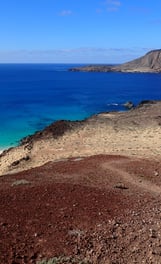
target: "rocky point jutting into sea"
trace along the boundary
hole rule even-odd
[[[102,72],[143,72],[160,73],[161,71],[161,49],[157,49],[159,50],[153,50],[141,57],[136,59],[129,62],[124,63],[120,65],[115,66],[107,65],[91,65],[82,67],[72,68],[71,67],[70,71],[75,71]]]

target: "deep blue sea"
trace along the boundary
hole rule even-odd
[[[135,73],[103,73],[81,72],[71,72],[67,69],[80,65],[70,64],[0,64],[0,90],[1,94],[0,99],[0,148],[4,148],[16,145],[22,137],[26,136],[33,133],[38,130],[42,129],[47,125],[56,120],[64,119],[69,120],[80,120],[102,111],[125,110],[122,105],[127,101],[131,101],[137,104],[142,100],[149,99],[161,99],[161,74]]]

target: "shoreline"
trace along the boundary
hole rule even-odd
[[[128,111],[122,112],[106,112],[97,114],[88,118],[83,121],[58,121],[50,125],[43,130],[32,135],[22,139],[19,146],[10,149],[2,154],[0,158],[0,174],[3,175],[8,173],[12,173],[25,170],[32,168],[41,166],[49,162],[53,162],[64,159],[84,157],[103,154],[104,155],[115,155],[132,156],[137,158],[154,159],[160,160],[161,158],[160,148],[161,142],[161,118],[160,114],[161,108],[161,101],[144,101],[134,108]]]
[[[76,71],[85,72],[113,72],[132,73],[161,73],[161,65],[160,61],[161,55],[161,49],[155,49],[157,50],[152,50],[144,55],[144,56],[137,58],[131,61],[120,64],[116,66],[104,65],[94,65],[94,64],[81,67],[77,67],[69,69],[69,71],[76,72]]]
[[[17,137],[16,139],[17,143],[11,145],[11,142],[9,142],[9,145],[3,146],[3,143],[1,148],[1,145],[0,147],[0,154],[4,153],[2,152],[11,148],[15,148],[21,145],[21,141],[22,143],[26,138],[31,137],[38,133],[42,133],[40,132],[46,129],[46,128],[51,126],[54,125],[54,124],[62,121],[65,122],[77,123],[86,122],[86,120],[90,119],[98,115],[106,113],[117,113],[126,112],[130,110],[133,107],[135,107],[134,104],[129,101],[128,101],[123,104],[118,104],[112,103],[108,105],[115,106],[115,105],[118,106],[118,105],[123,108],[122,109],[116,110],[102,111],[90,114],[87,116],[81,119],[64,119],[62,118],[58,120],[56,120],[52,122],[47,125],[42,129],[38,130],[35,130],[35,132],[31,132],[29,131],[25,136],[21,136],[17,141]],[[134,105],[131,107],[131,105],[129,108],[129,104],[130,104]],[[14,141],[13,139],[12,141]]]
[[[4,148],[0,148],[0,154],[2,154],[4,150],[5,152],[7,150],[11,147],[8,147]]]

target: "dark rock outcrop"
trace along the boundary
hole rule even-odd
[[[87,65],[89,66],[78,67],[69,69],[69,71],[73,71],[74,72],[78,71],[85,72],[109,72],[113,71],[111,70],[113,66],[109,65]]]
[[[77,127],[81,125],[82,123],[82,121],[73,121],[59,120],[61,121],[57,121],[48,126],[44,129],[35,133],[36,134],[30,135],[22,139],[20,143],[22,145],[27,144],[31,143],[30,144],[34,141],[42,139],[47,139],[45,138],[51,137],[56,139],[61,136],[63,136],[64,133]]]
[[[134,105],[131,101],[127,101],[127,102],[123,104],[124,107],[128,109],[132,109],[134,106]]]

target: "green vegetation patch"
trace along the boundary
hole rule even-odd
[[[15,180],[12,184],[11,186],[15,186],[22,185],[30,184],[30,182],[24,179],[19,179],[21,180]]]

